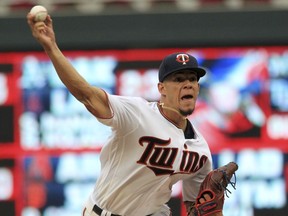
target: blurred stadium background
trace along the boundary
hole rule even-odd
[[[77,69],[89,82],[115,94],[140,96],[150,100],[158,100],[157,85],[157,70],[161,60],[166,55],[175,51],[184,51],[195,55],[208,72],[207,76],[201,82],[201,92],[196,111],[190,118],[207,139],[211,147],[215,168],[231,160],[236,161],[240,166],[237,176],[237,188],[226,201],[224,215],[229,216],[286,216],[288,211],[288,27],[288,0],[282,0],[41,0],[0,0],[0,214],[4,216],[80,216],[82,206],[99,174],[99,153],[104,142],[110,134],[110,130],[97,122],[66,90],[56,75],[50,61],[31,35],[26,22],[26,15],[32,6],[39,4],[44,5],[52,16],[59,46]],[[173,187],[173,197],[169,203],[173,210],[173,215],[186,216],[181,199],[181,182]]]

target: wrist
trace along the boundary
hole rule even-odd
[[[192,215],[193,210],[195,207],[195,202],[189,201],[184,201],[184,203],[186,210],[188,216]]]

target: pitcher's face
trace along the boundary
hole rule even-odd
[[[159,83],[159,90],[162,96],[161,101],[167,106],[175,109],[179,111],[183,116],[187,116],[193,113],[198,95],[200,87],[198,81],[196,73],[192,72],[188,70],[183,70],[176,73],[170,75],[162,82],[164,83]]]

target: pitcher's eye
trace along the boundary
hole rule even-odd
[[[181,77],[176,77],[172,80],[175,82],[184,82],[186,79],[187,78]]]
[[[190,77],[189,80],[191,82],[197,81],[197,77],[193,76],[194,77]]]
[[[197,77],[193,76],[191,77],[187,78],[189,77],[176,77],[172,80],[175,82],[183,82],[187,80],[189,80],[191,82],[197,81]]]

